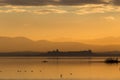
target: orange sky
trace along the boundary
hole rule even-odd
[[[119,37],[120,35],[120,31],[119,33],[120,27],[120,19],[119,15],[120,9],[119,5],[115,6],[110,4],[107,5],[103,3],[104,4],[98,4],[100,3],[94,4],[95,3],[91,4],[88,3],[83,5],[66,6],[66,4],[61,6],[54,5],[42,6],[28,6],[18,5],[20,6],[14,5],[8,5],[0,6],[0,36],[10,36],[8,37],[22,36],[30,38],[34,40],[38,40],[40,39],[44,40],[59,41],[75,41],[83,39],[93,39],[107,37],[111,36],[115,37]]]

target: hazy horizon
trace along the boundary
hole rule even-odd
[[[114,37],[118,37],[120,36],[119,32],[120,28],[120,16],[119,18],[120,9],[119,0],[80,0],[76,1],[68,0],[44,0],[35,0],[37,1],[31,0],[25,0],[27,1],[21,0],[0,0],[0,36],[6,36],[10,37],[21,36],[27,37],[33,40],[41,40],[60,41],[76,41],[90,39],[97,39],[111,36]]]
[[[118,0],[24,0],[0,0],[0,36],[11,38],[9,37],[23,37],[28,38],[27,40],[23,39],[23,40],[19,39],[21,40],[16,39],[14,42],[14,39],[11,39],[4,41],[1,40],[1,50],[5,51],[10,50],[10,51],[17,50],[40,50],[44,49],[49,50],[56,48],[59,48],[63,50],[76,50],[91,49],[99,51],[110,50],[120,50],[120,20],[119,14],[120,12],[120,1]],[[57,44],[54,42],[67,42],[64,44]],[[38,41],[41,40],[41,43],[36,43],[33,41]],[[17,48],[11,48],[12,45]],[[70,44],[67,43],[70,42]],[[105,48],[103,47],[106,46]]]
[[[61,51],[76,51],[91,50],[97,52],[115,51],[120,51],[120,38],[116,38],[112,37],[104,38],[92,40],[80,41],[81,42],[65,41],[66,42],[62,41],[64,42],[57,41],[53,42],[55,41],[43,40],[32,40],[28,38],[24,37],[0,37],[0,52],[16,52],[17,50],[17,52],[21,51],[19,52],[24,51],[34,51],[43,52],[50,51],[58,49]]]
[[[120,80],[120,0],[0,0],[0,80]]]
[[[118,44],[119,46],[120,42],[119,43],[120,39],[120,35],[119,37],[115,37],[111,36],[99,38],[89,39],[85,39],[73,40],[69,38],[57,38],[60,40],[55,39],[57,40],[52,40],[42,39],[38,39],[36,40],[35,38],[35,40],[31,38],[22,36],[12,36],[14,37],[6,36],[0,36],[0,40],[2,38],[12,38],[10,39],[15,38],[24,38],[34,41],[44,41],[57,42],[75,42],[88,44],[99,45],[117,45]],[[64,40],[65,39],[67,40]]]

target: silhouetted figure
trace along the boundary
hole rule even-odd
[[[56,52],[60,52],[59,49],[56,49]]]
[[[21,70],[17,70],[17,72],[21,72]]]
[[[60,74],[60,78],[64,77],[62,76],[64,75]]]
[[[45,60],[41,62],[46,63],[49,62]]]
[[[72,75],[72,73],[69,74]]]

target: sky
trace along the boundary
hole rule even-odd
[[[112,36],[113,37],[120,37],[120,0],[0,0],[0,36],[4,36],[11,37],[21,36],[29,38],[35,40],[41,40],[60,41],[75,41],[87,39],[94,39],[108,37]]]

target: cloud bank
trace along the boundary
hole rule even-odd
[[[0,13],[14,13],[12,12],[17,13],[30,13],[39,15],[42,14],[48,14],[53,13],[57,14],[70,13],[79,15],[92,14],[98,13],[102,14],[105,13],[118,12],[116,13],[120,12],[120,6],[119,8],[120,2],[120,0],[0,0]],[[68,8],[65,8],[66,7]]]
[[[106,4],[110,3],[104,0],[0,0],[0,4],[3,5],[16,5],[29,6],[36,6],[49,5],[65,5],[63,6],[70,5],[77,5],[90,4]],[[113,2],[116,3],[118,2]]]
[[[19,6],[17,5],[22,6],[37,6],[52,5],[56,5],[71,6],[79,5],[92,4],[107,4],[116,5],[120,5],[120,0],[0,0],[0,5],[15,5]]]

